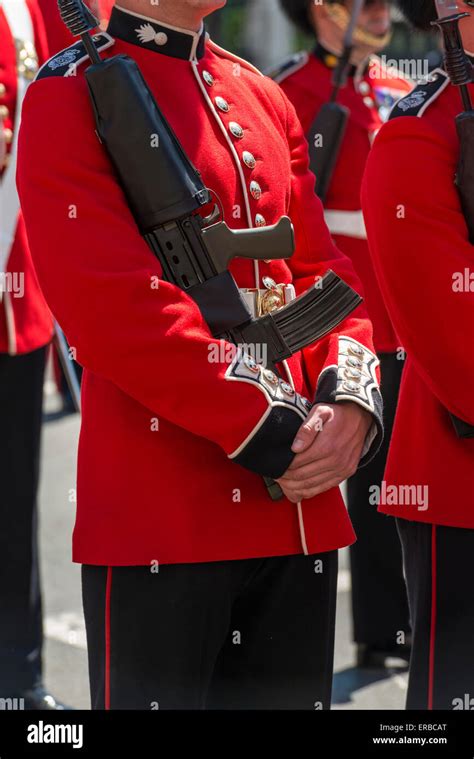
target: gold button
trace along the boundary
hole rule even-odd
[[[223,112],[227,113],[230,109],[228,102],[223,98],[219,96],[215,98],[215,101],[217,108]]]
[[[276,375],[270,370],[265,370],[263,374],[265,378],[270,384],[277,385],[278,383],[278,379]]]
[[[362,347],[356,344],[349,344],[348,349],[349,353],[359,358],[364,356],[364,351]]]
[[[263,215],[259,214],[257,214],[255,218],[255,225],[258,227],[262,227],[266,226],[266,220]]]
[[[203,71],[203,78],[207,85],[211,87],[215,84],[215,80],[213,76],[207,71]]]
[[[350,393],[358,394],[360,390],[360,385],[357,383],[353,381],[347,380],[349,381],[344,381],[342,384],[342,388],[346,391]]]
[[[329,53],[325,56],[324,61],[326,65],[330,68],[334,68],[338,65],[339,61],[339,58],[334,55]]]
[[[245,366],[253,373],[258,374],[260,370],[259,366],[258,365],[254,360],[253,358],[248,355],[245,355],[243,361]]]
[[[256,160],[252,153],[248,151],[244,151],[242,157],[245,164],[248,168],[253,169],[255,168],[256,164]]]
[[[280,382],[280,386],[283,392],[290,397],[292,397],[296,394],[294,390],[289,384],[285,382]]]
[[[372,97],[368,96],[365,96],[363,100],[364,104],[369,108],[370,108],[374,107],[375,103]]]
[[[260,186],[258,182],[254,181],[253,180],[250,184],[250,192],[252,196],[255,200],[259,200],[260,199],[262,195],[262,191]]]
[[[1,105],[0,108],[0,118],[4,119],[8,118],[9,114],[9,110],[6,105]]]
[[[244,131],[242,127],[236,122],[230,122],[229,127],[230,131],[234,137],[238,139],[242,139],[244,135]]]
[[[362,362],[357,358],[350,356],[349,356],[346,361],[346,365],[349,367],[355,368],[360,370],[363,366]]]
[[[0,97],[3,97],[6,93],[6,86],[2,83],[0,83]]]
[[[344,374],[347,379],[351,380],[360,381],[362,377],[362,376],[361,372],[357,369],[348,368],[344,370]]]
[[[367,95],[370,91],[370,85],[365,81],[361,81],[359,87],[359,92],[363,95]]]
[[[6,144],[11,144],[13,139],[13,132],[10,128],[5,128],[3,132]]]

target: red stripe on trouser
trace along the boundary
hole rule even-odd
[[[434,682],[435,660],[436,630],[436,616],[437,612],[436,599],[437,582],[436,561],[436,526],[432,524],[431,547],[431,612],[430,635],[429,662],[428,702],[428,710],[433,710],[433,704]]]
[[[110,613],[111,599],[112,577],[112,567],[108,567],[107,570],[106,593],[105,608],[105,709],[110,711]]]

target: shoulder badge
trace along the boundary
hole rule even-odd
[[[58,53],[47,61],[39,70],[36,77],[37,80],[55,76],[63,77],[74,76],[78,66],[89,59],[82,41],[79,41]],[[108,33],[100,33],[92,37],[96,49],[100,52],[114,45],[115,41]]]
[[[413,116],[422,117],[427,109],[450,83],[450,79],[447,73],[441,68],[434,70],[427,81],[420,84],[410,93],[396,103],[389,116],[389,120],[401,116]]]
[[[309,58],[308,52],[303,51],[292,55],[276,66],[266,71],[266,75],[273,79],[275,82],[279,83],[289,76],[297,71],[305,65]]]

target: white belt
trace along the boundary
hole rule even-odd
[[[332,234],[337,234],[360,239],[367,239],[367,234],[362,211],[349,211],[325,210],[324,215],[327,227]]]

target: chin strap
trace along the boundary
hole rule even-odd
[[[363,45],[371,48],[374,53],[381,50],[387,46],[391,39],[392,35],[391,30],[382,36],[377,36],[358,26],[354,29],[353,38],[354,45]],[[330,4],[326,6],[328,15],[339,30],[346,32],[351,20],[351,16],[346,7],[338,3]]]

